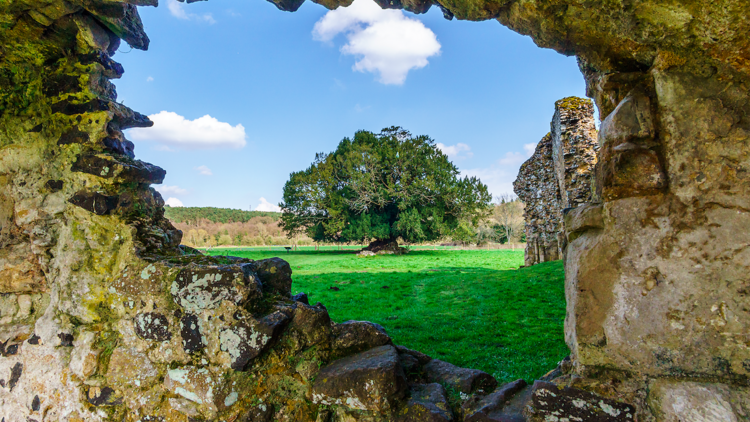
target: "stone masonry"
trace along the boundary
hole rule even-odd
[[[525,204],[525,227],[527,243],[525,254],[525,265],[529,266],[542,262],[562,259],[566,242],[563,225],[563,213],[565,209],[577,207],[592,200],[592,181],[597,152],[599,148],[596,138],[593,103],[589,100],[575,97],[568,97],[556,102],[554,115],[551,124],[551,131],[539,142],[532,157],[521,166],[518,177],[514,183],[514,191]]]

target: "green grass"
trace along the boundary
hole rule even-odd
[[[446,248],[414,250],[405,256],[390,255],[362,258],[349,251],[315,251],[311,248],[289,253],[280,248],[272,251],[257,249],[212,250],[213,255],[228,255],[259,259],[278,256],[288,261],[293,268],[293,292],[308,292],[311,303],[323,302],[334,321],[367,320],[383,325],[395,342],[460,366],[484,370],[503,382],[523,378],[530,381],[543,375],[569,353],[564,341],[563,325],[565,311],[563,263],[559,261],[518,269],[523,263],[523,251],[463,251]],[[339,287],[339,291],[330,290],[332,286]]]

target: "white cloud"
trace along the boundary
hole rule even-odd
[[[362,72],[379,73],[379,83],[400,85],[404,83],[410,70],[425,67],[428,63],[428,58],[439,54],[441,46],[435,34],[419,20],[406,17],[401,10],[383,10],[372,0],[355,0],[351,6],[338,8],[329,12],[315,24],[313,31],[313,39],[324,42],[330,42],[339,34],[344,34],[348,42],[339,50],[344,54],[354,55],[357,59],[352,69]]]
[[[150,128],[142,128],[130,129],[128,133],[133,141],[152,141],[163,147],[188,150],[225,148],[240,149],[246,145],[246,139],[245,128],[240,124],[232,126],[228,123],[218,121],[216,118],[206,115],[194,120],[189,120],[173,112],[163,111],[148,117],[154,122],[154,126]]]
[[[277,212],[281,212],[281,208],[280,207],[269,202],[263,197],[261,197],[260,200],[261,203],[255,208],[255,211],[264,211]]]
[[[204,165],[200,165],[202,166],[195,167],[194,170],[196,170],[200,173],[199,174],[207,176],[212,176],[213,174],[211,170],[211,169]]]
[[[504,157],[498,160],[499,164],[506,166],[514,166],[516,167],[523,163],[526,159],[524,155],[519,152],[507,152]]]
[[[513,193],[513,188],[512,183],[516,178],[518,173],[517,169],[510,169],[494,165],[488,168],[481,168],[464,170],[460,171],[462,176],[474,176],[479,178],[481,182],[488,186],[489,191],[493,197],[506,193]]]
[[[436,146],[445,154],[452,159],[460,159],[471,158],[473,155],[473,153],[468,145],[463,143],[459,143],[455,145],[447,146],[441,143],[437,143]]]
[[[169,197],[165,202],[165,205],[167,205],[171,207],[182,207],[184,206],[182,202],[178,199],[173,197]]]
[[[189,192],[185,189],[181,188],[178,186],[158,185],[160,186],[154,186],[155,190],[159,192],[160,194],[165,195],[183,195]]]
[[[178,19],[204,21],[210,24],[217,23],[213,17],[210,13],[200,15],[192,13],[188,13],[185,8],[185,4],[177,1],[178,0],[168,0],[167,3],[168,8],[171,14]]]
[[[528,144],[524,144],[523,148],[525,153],[527,157],[531,157],[534,153],[537,145],[539,144],[537,143],[530,143]]]
[[[149,82],[153,82],[154,80],[155,79],[151,76],[149,76],[146,81]]]
[[[493,197],[504,194],[510,194],[515,195],[513,192],[513,183],[516,179],[521,165],[532,155],[537,144],[533,143],[523,145],[524,153],[518,152],[506,152],[505,155],[489,167],[464,170],[461,171],[462,176],[474,176],[479,178],[488,188]]]

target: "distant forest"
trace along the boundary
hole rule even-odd
[[[183,232],[183,244],[194,247],[235,246],[287,245],[293,242],[284,235],[278,224],[282,213],[255,211],[247,211],[234,209],[207,207],[167,207],[165,209],[165,215],[174,225]],[[305,237],[294,239],[301,244],[311,244],[310,240]]]
[[[282,214],[277,212],[253,211],[248,211],[236,209],[208,207],[173,207],[165,206],[165,216],[174,223],[184,223],[197,222],[201,220],[206,220],[213,223],[244,223],[249,221],[255,217],[269,217],[274,221],[278,221]]]

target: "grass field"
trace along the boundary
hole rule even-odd
[[[288,253],[282,250],[238,249],[213,249],[211,255],[228,255],[259,259],[278,256],[288,261],[293,269],[293,293],[308,292],[311,303],[323,302],[334,321],[367,320],[383,325],[395,342],[461,366],[484,370],[503,382],[521,378],[531,381],[553,368],[569,352],[564,342],[563,323],[565,312],[563,263],[559,261],[518,269],[524,263],[522,250],[465,251],[442,248],[435,250],[415,250],[404,256],[388,255],[362,258],[349,251],[325,250],[304,249]]]

